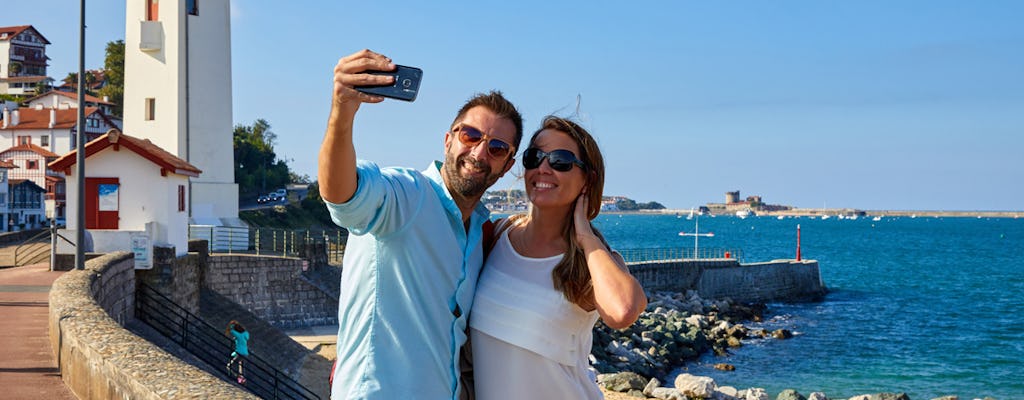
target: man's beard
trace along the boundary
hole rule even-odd
[[[453,159],[449,156],[444,165],[444,170],[450,191],[453,191],[466,198],[471,198],[481,195],[500,178],[500,174],[496,174],[492,175],[490,165],[481,161],[470,159],[468,153]],[[460,175],[460,168],[463,163],[470,163],[476,169],[483,171],[484,173],[482,178],[472,177],[467,177]]]

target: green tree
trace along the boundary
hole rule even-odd
[[[284,160],[277,159],[274,149],[276,135],[270,129],[270,125],[265,119],[258,119],[251,125],[236,124],[233,134],[234,147],[235,179],[241,196],[245,197],[267,192],[284,186],[290,181],[293,174]]]
[[[101,96],[107,96],[110,102],[114,103],[113,114],[120,117],[123,116],[124,72],[125,44],[123,40],[108,42],[106,48],[106,56],[104,66],[104,72],[106,83],[104,87],[100,89],[98,94]]]
[[[645,203],[641,203],[638,205],[639,209],[646,210],[656,210],[665,209],[666,207],[661,204],[657,202],[649,202]]]
[[[619,210],[624,211],[634,211],[640,208],[635,201],[631,199],[621,199],[616,201],[616,206]]]

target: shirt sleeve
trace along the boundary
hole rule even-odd
[[[378,236],[401,230],[421,206],[424,191],[421,187],[423,179],[417,179],[418,171],[398,168],[382,169],[372,162],[360,161],[357,164],[357,189],[352,198],[344,203],[334,203],[324,200],[334,223],[349,230],[354,235],[372,234]]]

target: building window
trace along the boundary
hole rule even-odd
[[[146,0],[146,21],[158,21],[158,10],[159,0]]]
[[[198,15],[198,5],[197,7],[198,0],[187,0],[186,3],[186,9],[188,14],[191,15]]]
[[[49,136],[47,135],[42,135],[40,139],[40,145],[46,147],[50,146],[49,145]]]
[[[31,144],[31,137],[29,136],[18,136],[18,144],[20,145],[24,145]]]
[[[185,210],[185,186],[183,185],[179,185],[178,188],[178,211],[180,212],[184,212]]]
[[[145,98],[145,120],[150,121],[155,120],[155,98]]]
[[[26,163],[26,169],[33,170],[38,169],[38,162],[35,160],[27,160]]]

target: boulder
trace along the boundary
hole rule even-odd
[[[787,339],[792,338],[793,335],[791,331],[784,329],[779,329],[772,332],[772,337],[778,339]]]
[[[717,388],[715,381],[711,377],[696,376],[689,374],[681,374],[675,379],[674,384],[675,388],[681,393],[693,398],[707,399],[712,397]]]
[[[661,386],[661,381],[656,378],[652,378],[647,384],[643,390],[643,394],[650,397],[654,397],[653,395],[653,391]]]
[[[717,400],[739,400],[739,391],[735,387],[729,386],[723,386],[718,388],[715,394],[714,398]]]
[[[676,389],[664,387],[658,387],[653,390],[650,396],[658,399],[669,400],[688,400],[688,398]]]
[[[959,397],[956,395],[946,395],[948,396],[944,396],[932,399],[930,400],[959,400]]]
[[[880,393],[872,394],[870,398],[872,400],[910,400],[910,397],[905,393]]]
[[[623,373],[611,374],[603,374],[599,382],[605,389],[617,392],[627,392],[631,390],[643,390],[648,382],[645,378],[633,372],[621,372]]]
[[[799,393],[793,389],[784,389],[776,398],[776,400],[807,400],[807,398]]]
[[[764,388],[750,388],[743,390],[739,391],[737,397],[742,400],[771,400]]]
[[[831,400],[822,392],[812,392],[807,396],[807,400]]]
[[[735,366],[731,364],[725,363],[718,363],[714,365],[714,369],[724,371],[735,371]]]

